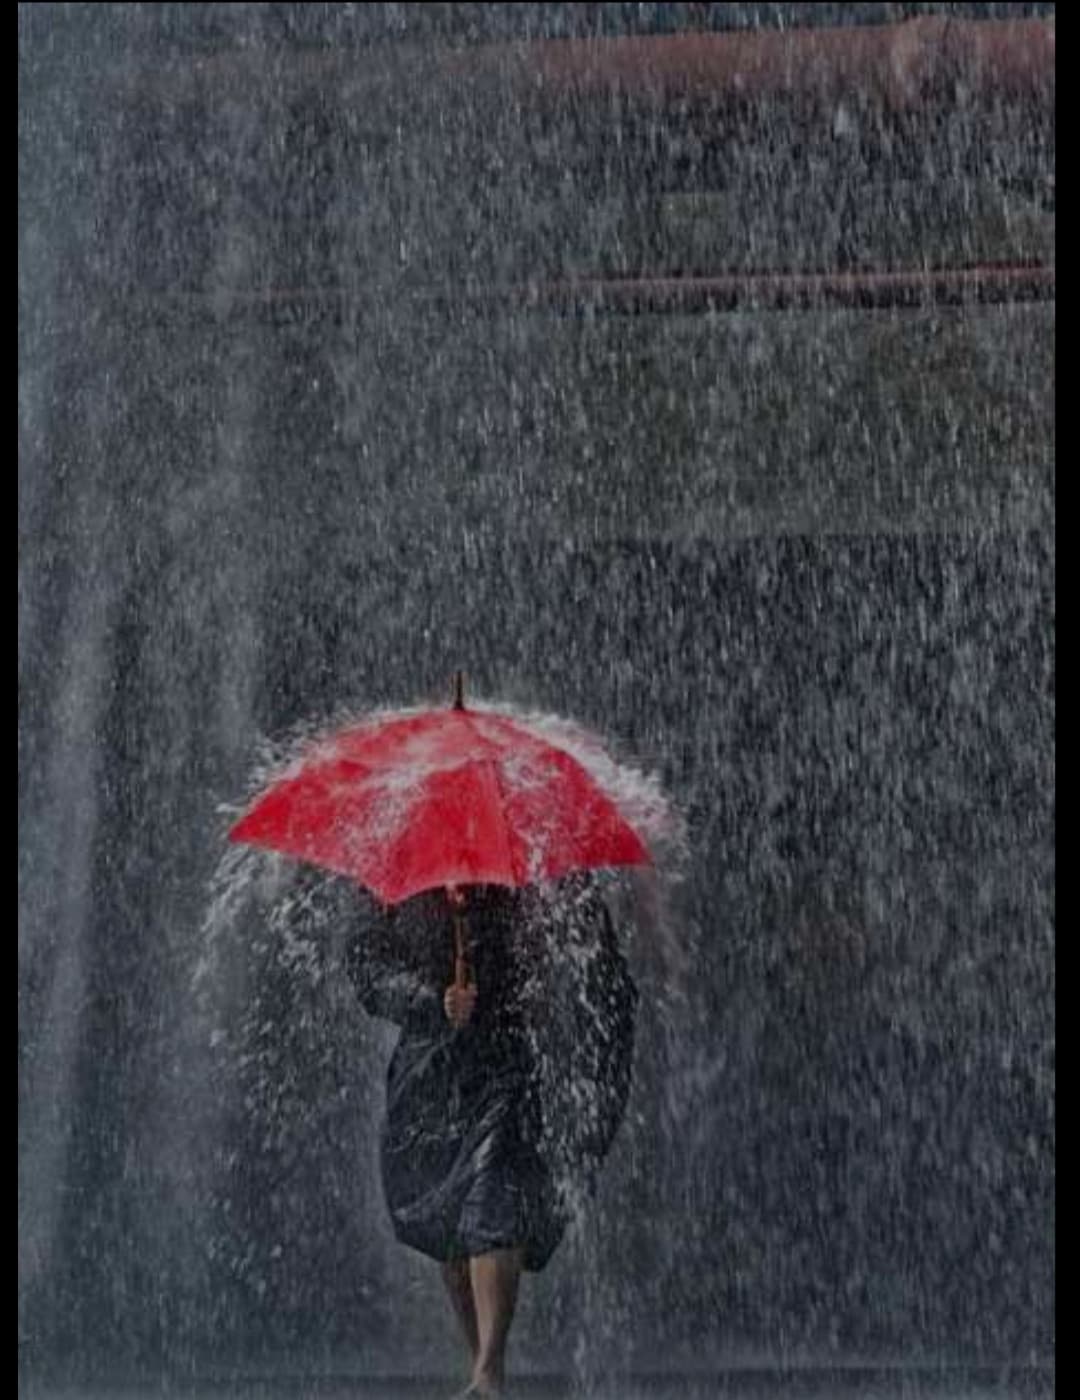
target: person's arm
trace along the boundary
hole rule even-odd
[[[433,1027],[443,1022],[442,994],[387,947],[387,940],[370,927],[359,930],[350,943],[346,957],[346,968],[358,999],[369,1014],[389,1020],[399,1025],[425,1023]]]
[[[635,1016],[639,994],[625,956],[621,950],[612,918],[604,901],[598,896],[589,913],[596,940],[595,955],[590,959],[586,976],[590,1003],[605,1012],[598,1025],[613,1041],[619,1039],[628,1050],[632,1044]]]
[[[631,1084],[631,1070],[639,994],[605,901],[598,895],[590,903],[587,916],[593,935],[593,955],[586,964],[585,995],[592,1012],[581,1048],[581,1067],[596,1088],[591,1100],[593,1111],[583,1133],[583,1146],[598,1165],[608,1151],[624,1115]]]

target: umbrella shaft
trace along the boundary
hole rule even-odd
[[[465,945],[465,919],[458,914],[454,919],[455,949],[455,986],[464,987],[469,982],[467,959]]]

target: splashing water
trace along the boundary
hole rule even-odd
[[[227,846],[212,880],[194,986],[218,1074],[226,1085],[222,1099],[235,1098],[239,1080],[244,1111],[243,1142],[227,1158],[236,1170],[246,1154],[248,1171],[280,1183],[283,1159],[296,1166],[311,1152],[312,1102],[297,1086],[316,1077],[333,1103],[350,1102],[358,1115],[331,1156],[339,1169],[348,1142],[369,1165],[362,1195],[367,1211],[380,1210],[375,1152],[383,1067],[394,1033],[356,1008],[344,972],[344,950],[359,917],[378,918],[379,903],[343,878],[252,847]],[[646,1151],[642,1139],[665,1134],[671,1125],[646,1119],[645,1104],[662,1103],[679,1112],[680,1086],[662,1081],[685,1039],[694,954],[693,931],[676,912],[689,854],[686,822],[655,776],[613,755],[608,745],[585,727],[549,713],[475,701],[476,712],[504,715],[574,756],[645,839],[656,863],[646,870],[594,872],[591,880],[609,905],[645,1002],[637,1033],[635,1089],[598,1200],[574,1173],[555,1171],[572,1222],[550,1277],[577,1281],[580,1329],[592,1339],[575,1341],[575,1369],[583,1381],[592,1375],[618,1331],[617,1310],[598,1250],[606,1228],[618,1215],[618,1159]],[[540,917],[524,935],[549,970],[544,994],[588,1017],[602,1014],[589,1001],[590,948],[567,934],[587,885],[539,885],[537,909],[559,908],[558,918]],[[263,740],[245,802],[220,804],[219,813],[231,822],[263,789],[297,770],[345,727],[382,723],[426,712],[415,707],[336,712],[332,721],[300,724],[282,741]],[[227,1173],[215,1188],[220,1229],[216,1262],[263,1300],[278,1257],[264,1222],[244,1230],[236,1178]],[[547,1013],[533,1019],[529,1042],[539,1081],[560,1107],[561,1122],[547,1121],[546,1139],[552,1163],[564,1157],[566,1128],[584,1133],[597,1105],[585,1089],[567,1080],[564,1048]],[[387,821],[396,825],[398,806],[429,769],[422,754],[395,778]],[[540,1304],[522,1333],[521,1346],[539,1366],[551,1317]],[[382,1260],[397,1250],[385,1223],[351,1217],[350,1234],[377,1235]],[[236,1126],[218,1122],[213,1131],[217,1137],[235,1136]],[[555,1295],[560,1285],[545,1284],[540,1290]],[[428,1291],[428,1307],[442,1306]],[[429,1352],[432,1365],[446,1360]]]
[[[580,1380],[618,1369],[871,1360],[1035,1364],[1054,1348],[1054,6],[81,4],[20,4],[19,1337],[30,1378],[66,1368],[80,1395],[123,1370],[138,1384],[245,1365],[273,1374],[449,1373],[457,1344],[437,1282],[388,1233],[374,1156],[388,1031],[359,1012],[341,969],[341,942],[363,896],[275,856],[227,848],[215,804],[266,782],[293,753],[275,741],[251,768],[253,735],[292,733],[297,747],[372,706],[423,694],[438,704],[455,669],[576,756],[656,847],[656,888],[631,871],[601,877],[641,990],[632,1100],[594,1202],[522,1302],[512,1341],[522,1368],[544,1369],[554,1338]]]

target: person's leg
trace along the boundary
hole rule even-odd
[[[460,1323],[469,1349],[471,1366],[475,1367],[479,1350],[477,1320],[470,1277],[469,1259],[465,1258],[445,1260],[441,1267],[444,1281],[455,1313]]]
[[[478,1347],[473,1374],[473,1384],[479,1394],[496,1394],[503,1381],[506,1342],[515,1307],[524,1254],[522,1246],[493,1251],[470,1259],[470,1270],[478,1333]]]

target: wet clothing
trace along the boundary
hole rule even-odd
[[[359,931],[349,949],[348,968],[359,998],[369,1013],[395,1021],[402,1029],[389,1065],[381,1160],[384,1191],[398,1239],[438,1260],[478,1254],[502,1247],[525,1246],[525,1269],[543,1269],[567,1227],[574,1191],[590,1189],[622,1116],[629,1087],[635,991],[602,900],[581,896],[563,910],[514,891],[471,891],[467,912],[468,964],[478,995],[470,1022],[456,1030],[445,1017],[442,997],[454,977],[453,924],[442,893],[412,900]]]

